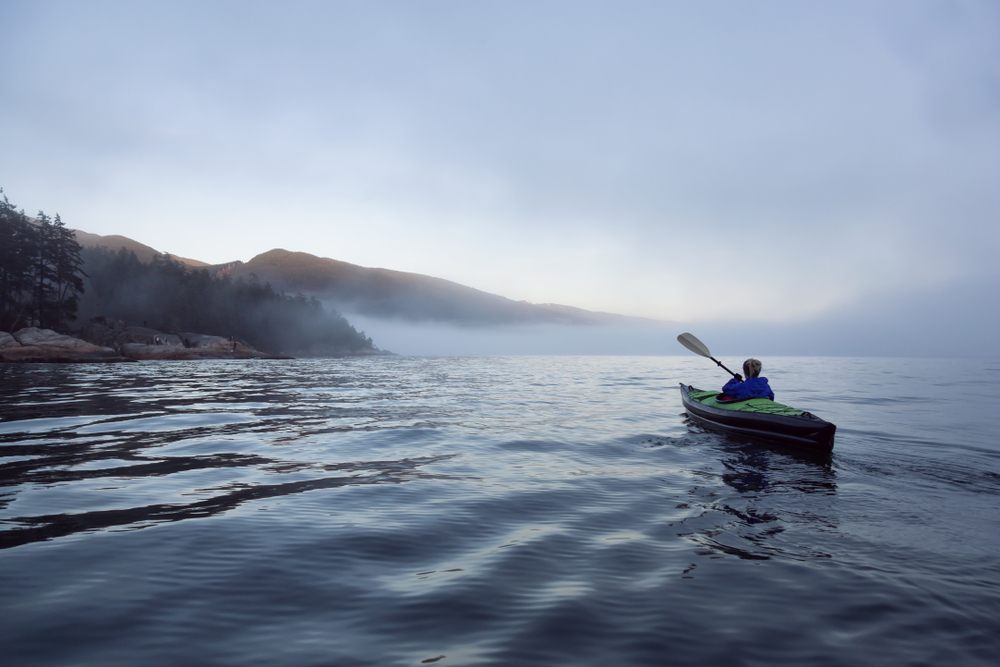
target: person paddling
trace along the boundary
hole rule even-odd
[[[774,401],[774,394],[769,385],[767,378],[759,376],[763,365],[758,359],[750,358],[743,362],[743,368],[745,380],[738,373],[723,386],[722,393],[717,399],[722,402],[746,400],[752,398],[767,398]]]

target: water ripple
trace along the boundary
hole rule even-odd
[[[932,664],[991,665],[998,647],[1000,454],[997,419],[955,397],[964,386],[984,391],[980,377],[950,363],[911,366],[893,361],[782,359],[771,379],[785,400],[814,410],[840,425],[834,456],[819,461],[704,431],[685,421],[675,382],[711,385],[719,379],[696,358],[366,359],[4,367],[0,369],[0,632],[10,664],[552,665],[763,664],[828,665]]]

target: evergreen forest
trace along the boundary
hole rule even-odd
[[[33,219],[14,207],[0,188],[0,331],[12,331],[31,325],[57,330],[66,329],[76,317],[79,299],[85,288],[80,246],[71,230],[64,225],[58,214],[52,219],[42,211]]]
[[[82,255],[88,276],[86,296],[80,302],[81,319],[101,317],[172,333],[193,332],[237,338],[268,352],[297,355],[344,355],[374,351],[371,339],[359,332],[340,314],[325,307],[315,298],[287,295],[255,279],[231,278],[214,274],[210,269],[192,269],[162,254],[149,263],[141,262],[134,253],[121,249],[116,252],[98,246],[83,249]]]
[[[233,337],[266,352],[294,355],[345,355],[375,351],[371,339],[351,326],[346,319],[314,298],[283,293],[255,279],[231,278],[206,269],[192,269],[164,255],[142,263],[133,252],[95,247],[81,248],[72,230],[66,227],[57,214],[53,219],[41,211],[33,219],[16,209],[0,189],[0,331],[12,332],[31,325],[71,334],[82,327],[73,324],[94,319],[148,327],[169,333],[187,332]]]

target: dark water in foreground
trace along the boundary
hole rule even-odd
[[[812,410],[840,426],[834,455],[824,463],[727,439],[685,423],[676,385],[679,380],[710,387],[724,380],[709,361],[693,358],[416,358],[0,367],[0,646],[4,665],[716,665],[995,665],[1000,645],[1000,362],[791,358],[771,360],[765,370],[781,400]]]

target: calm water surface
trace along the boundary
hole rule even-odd
[[[764,362],[778,398],[839,424],[834,455],[822,462],[705,432],[685,420],[676,384],[716,387],[726,379],[703,358],[514,357],[185,362],[0,366],[0,641],[4,665],[995,665],[1000,641],[1000,361],[779,358]]]

